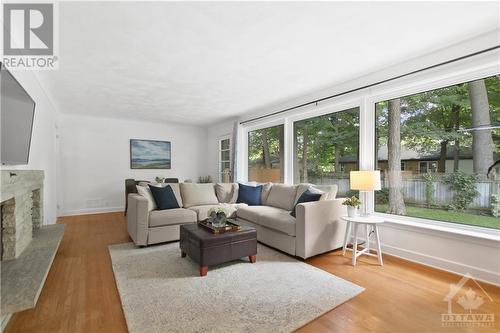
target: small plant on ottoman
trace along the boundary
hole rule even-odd
[[[210,215],[209,222],[211,222],[214,227],[222,227],[226,225],[227,215],[227,213],[225,209],[221,207],[216,207],[218,208],[211,208],[208,213],[209,217]]]

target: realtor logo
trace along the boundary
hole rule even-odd
[[[39,3],[9,2],[3,4],[3,18],[4,22],[3,43],[3,63],[7,68],[18,69],[54,69],[57,59],[55,47],[57,46],[56,40],[55,3]]]
[[[486,302],[493,302],[493,300],[474,278],[468,273],[456,284],[450,284],[450,289],[448,294],[444,297],[443,301],[447,303],[448,309],[447,313],[441,315],[442,323],[442,327],[495,327],[495,319],[493,313],[483,313],[478,309]],[[453,310],[453,303],[455,302],[459,304],[466,312],[456,311]],[[471,285],[477,290],[473,290],[470,286]]]
[[[53,34],[54,30],[53,17],[53,4],[4,4],[4,23],[7,29],[4,30],[4,55],[53,55]]]

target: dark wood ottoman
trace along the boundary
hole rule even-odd
[[[257,234],[254,228],[247,226],[242,226],[241,230],[233,232],[228,232],[221,234],[214,234],[195,224],[185,224],[180,226],[180,246],[182,257],[189,256],[193,260],[200,265],[200,276],[206,276],[208,271],[208,266],[220,264],[239,259],[248,256],[251,263],[256,262],[257,246]]]

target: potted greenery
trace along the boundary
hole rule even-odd
[[[208,212],[209,220],[215,228],[216,227],[222,227],[226,225],[227,213],[225,209],[221,207],[217,207],[215,208],[211,208]]]
[[[347,206],[348,215],[349,217],[353,217],[357,216],[357,210],[360,205],[361,205],[361,201],[355,196],[352,196],[352,197],[345,199],[342,204]]]

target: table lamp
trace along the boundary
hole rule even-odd
[[[362,201],[363,209],[360,215],[363,216],[369,216],[370,214],[367,209],[367,204],[368,192],[372,191],[381,190],[380,170],[371,170],[369,171],[350,171],[350,189],[360,191],[360,198]]]

